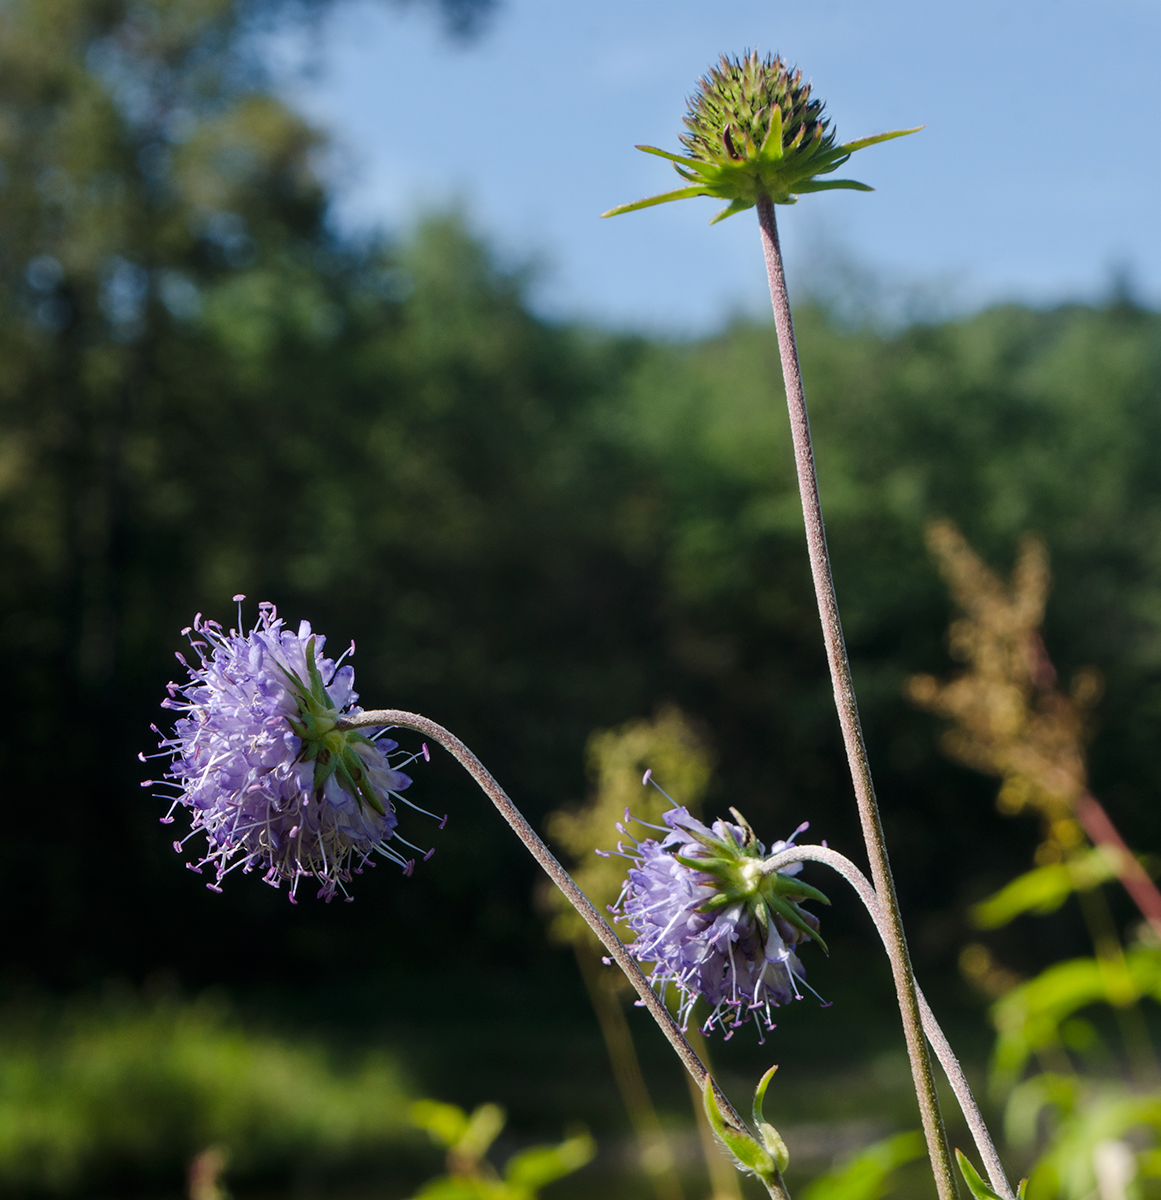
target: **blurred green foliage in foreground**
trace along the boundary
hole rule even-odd
[[[548,1184],[577,1170],[591,1160],[597,1150],[588,1133],[578,1132],[559,1144],[532,1146],[511,1157],[500,1174],[489,1162],[486,1155],[507,1121],[505,1111],[493,1103],[481,1104],[470,1114],[454,1105],[431,1100],[420,1100],[410,1107],[411,1122],[429,1132],[433,1139],[447,1150],[446,1173],[426,1183],[412,1200],[536,1200],[540,1190]]]
[[[338,1070],[322,1046],[296,1037],[291,1040],[244,1030],[215,1002],[147,1004],[124,1001],[94,1006],[72,1006],[54,1019],[9,1012],[0,1028],[0,1191],[11,1193],[72,1192],[110,1176],[162,1180],[171,1188],[193,1156],[212,1147],[221,1149],[233,1169],[282,1174],[306,1163],[367,1155],[408,1139],[408,1100],[396,1068],[382,1055],[363,1055],[348,1069]]]

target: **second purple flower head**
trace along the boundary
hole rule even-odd
[[[628,949],[640,961],[654,964],[650,980],[662,989],[672,981],[680,991],[680,1018],[687,1023],[697,998],[704,998],[711,1009],[703,1029],[722,1026],[731,1032],[753,1014],[768,1030],[774,1027],[771,1010],[801,996],[798,984],[804,984],[804,969],[794,949],[809,938],[826,948],[818,934],[819,920],[800,906],[800,899],[830,903],[820,891],[795,878],[801,863],[774,872],[765,866],[768,857],[790,847],[792,840],[773,843],[769,853],[737,810],[731,810],[738,824],[718,820],[709,828],[678,805],[663,816],[666,828],[661,839],[648,838],[622,850],[633,863],[614,911],[637,935]]]

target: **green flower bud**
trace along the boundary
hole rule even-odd
[[[726,1121],[715,1092],[712,1078],[707,1075],[703,1088],[703,1098],[706,1115],[713,1132],[730,1153],[737,1169],[760,1179],[774,1195],[785,1195],[781,1177],[789,1163],[789,1155],[782,1137],[774,1127],[764,1119],[763,1104],[767,1086],[778,1068],[774,1065],[763,1075],[755,1094],[753,1108],[754,1124],[760,1135],[755,1138],[748,1130],[735,1128]]]
[[[858,149],[913,132],[919,128],[892,131],[840,145],[823,114],[823,103],[810,97],[811,85],[803,82],[801,70],[791,71],[779,57],[761,57],[754,51],[741,59],[721,58],[720,65],[701,78],[684,120],[687,130],[680,138],[689,155],[676,155],[647,145],[636,148],[672,161],[679,175],[692,185],[609,210],[606,217],[674,200],[705,195],[730,202],[713,217],[711,224],[749,208],[764,199],[780,204],[794,204],[799,194],[833,189],[874,190],[855,180],[822,180],[817,177],[832,173]]]

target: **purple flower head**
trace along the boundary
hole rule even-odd
[[[820,891],[794,878],[801,863],[774,873],[765,867],[766,858],[788,848],[794,840],[775,842],[768,852],[736,809],[737,825],[719,820],[710,829],[678,805],[664,815],[664,837],[619,847],[633,863],[614,911],[637,935],[629,948],[635,959],[654,964],[649,979],[662,991],[672,981],[680,992],[679,1016],[686,1025],[698,997],[704,998],[711,1010],[703,1028],[707,1032],[718,1026],[728,1029],[727,1037],[754,1013],[767,1030],[774,1028],[770,1009],[801,997],[797,984],[804,983],[804,970],[794,950],[803,939],[820,940],[817,919],[796,902],[807,898],[829,903]]]
[[[334,727],[342,717],[359,714],[353,668],[323,656],[324,639],[304,621],[295,633],[285,628],[273,605],[262,602],[256,627],[244,635],[198,615],[186,633],[199,661],[194,665],[176,655],[189,672],[189,682],[168,684],[169,696],[161,706],[181,713],[172,738],[161,738],[161,752],[174,760],[164,782],[178,791],[163,822],[170,823],[179,804],[192,810],[192,832],[174,845],[178,852],[195,833],[204,832],[209,842],[203,858],[188,865],[197,872],[212,866],[216,879],[206,886],[217,892],[226,873],[240,866],[245,873],[258,869],[275,888],[287,881],[292,902],[301,878],[312,877],[320,883],[318,895],[328,901],[378,853],[411,871],[413,863],[391,845],[397,822],[393,801],[412,781],[398,769],[415,756],[391,756],[398,743]]]

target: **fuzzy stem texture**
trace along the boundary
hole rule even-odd
[[[580,914],[623,972],[699,1087],[703,1089],[710,1075],[686,1039],[680,1027],[617,935],[536,833],[495,779],[468,747],[448,730],[424,716],[400,710],[369,710],[339,721],[335,727],[340,730],[363,727],[400,727],[414,730],[443,746],[464,768],[488,797],[552,881]],[[727,1121],[741,1132],[747,1127],[715,1083],[711,1080],[720,1107]]]
[[[917,992],[924,1031],[942,1066],[968,1125],[994,1190],[1005,1200],[1016,1200],[988,1129],[960,1064],[921,991]],[[844,878],[858,894],[872,918],[885,946],[888,939],[886,915],[874,888],[854,863],[840,853],[824,846],[806,845],[792,847],[769,858],[764,866],[776,872],[795,862],[812,861],[828,865]]]
[[[923,1127],[940,1200],[957,1200],[958,1192],[929,1056],[923,1033],[920,1005],[888,857],[864,741],[837,604],[827,548],[806,405],[773,203],[765,198],[758,201],[757,208],[783,372],[810,562],[831,679],[875,890],[882,905],[886,923],[884,941],[891,964]]]

